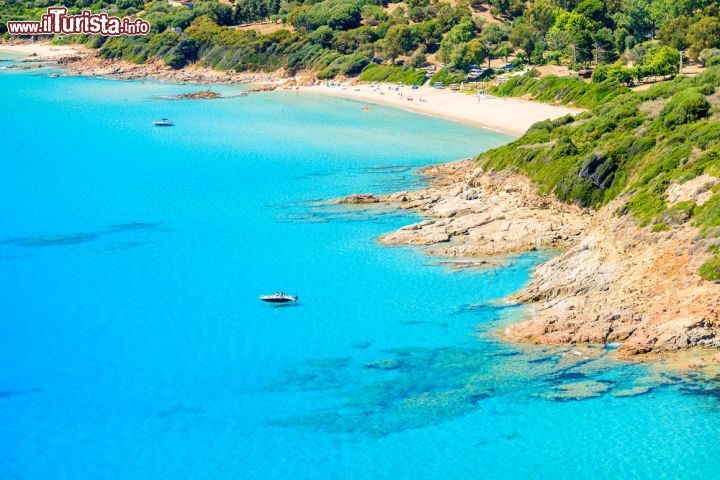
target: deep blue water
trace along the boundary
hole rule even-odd
[[[497,340],[496,331],[523,311],[491,302],[520,288],[547,252],[508,258],[503,268],[453,271],[414,249],[379,247],[374,238],[415,220],[410,215],[329,206],[324,200],[355,192],[385,192],[418,185],[415,166],[465,157],[509,140],[502,135],[383,107],[363,112],[360,103],[305,94],[275,92],[213,101],[167,101],[157,97],[195,90],[188,86],[82,78],[48,78],[46,71],[0,73],[0,479],[119,479],[198,478],[219,479],[712,478],[720,465],[720,403],[711,390],[702,396],[674,378],[642,366],[615,363],[600,349],[597,356],[580,358],[565,349],[523,348]],[[256,298],[279,289],[301,296],[298,306],[272,308]],[[562,388],[581,388],[586,400],[563,399]],[[178,126],[158,129],[149,124],[159,117],[170,117]],[[647,394],[627,397],[616,396],[636,386],[647,387]],[[238,87],[214,87],[232,96]]]

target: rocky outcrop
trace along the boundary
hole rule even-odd
[[[616,217],[613,213],[618,205],[616,201],[597,212],[578,244],[537,268],[532,283],[516,295],[513,299],[533,304],[531,320],[507,328],[506,336],[516,340],[543,343],[565,343],[578,342],[599,343],[622,342],[619,353],[628,355],[677,350],[692,347],[720,348],[720,285],[703,280],[698,273],[699,266],[709,257],[707,241],[699,237],[696,229],[686,224],[664,232],[653,232],[649,229],[638,227],[631,217]]]
[[[143,79],[152,78],[157,80],[180,83],[216,84],[221,83],[245,83],[268,82],[276,81],[279,77],[275,74],[253,73],[246,73],[231,71],[223,72],[196,65],[191,65],[181,69],[172,69],[159,60],[140,64],[134,64],[120,60],[112,59],[102,59],[92,55],[79,56],[75,55],[57,59],[58,64],[62,65],[65,70],[74,75],[105,76],[121,79]]]
[[[273,84],[266,84],[249,90],[247,91],[250,93],[269,92],[277,89],[279,85]]]
[[[681,184],[677,183],[671,184],[667,189],[666,193],[668,206],[672,206],[684,201],[692,201],[698,206],[702,205],[713,196],[712,188],[720,182],[720,178],[715,177],[707,174],[697,176],[693,179]]]
[[[425,174],[437,179],[429,188],[413,191],[406,191],[384,197],[384,201],[393,203],[404,209],[416,210],[430,219],[405,227],[380,238],[381,242],[388,245],[427,245],[430,255],[471,256],[485,256],[506,254],[544,248],[562,248],[574,245],[590,219],[590,214],[575,206],[564,204],[549,195],[539,195],[535,186],[524,177],[507,173],[485,173],[470,167],[471,160],[440,165],[426,170]]]
[[[216,99],[221,98],[220,94],[209,89],[208,90],[204,90],[196,92],[182,94],[172,97],[178,99]]]
[[[379,203],[380,199],[374,195],[368,194],[351,194],[351,195],[335,200],[335,203],[340,204],[372,204]]]
[[[510,299],[531,304],[531,313],[526,321],[508,327],[503,333],[510,340],[547,344],[618,343],[619,356],[657,355],[692,348],[720,348],[720,285],[701,279],[698,267],[709,258],[709,242],[689,223],[678,222],[665,231],[654,232],[649,228],[638,226],[631,216],[616,216],[621,199],[593,212],[562,203],[550,195],[538,195],[535,186],[523,177],[504,172],[483,172],[474,168],[471,160],[435,166],[424,172],[434,180],[428,188],[387,195],[381,200],[422,213],[427,219],[381,237],[380,242],[391,245],[422,245],[430,254],[471,257],[506,254],[540,248],[563,248],[565,252],[536,268],[531,283]],[[669,204],[684,201],[703,202],[709,188],[718,183],[714,177],[699,177],[694,181],[670,187],[667,192]],[[717,364],[720,357],[711,354],[684,364]]]

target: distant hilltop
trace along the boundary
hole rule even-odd
[[[630,86],[671,77],[679,73],[692,73],[720,62],[720,22],[717,2],[705,6],[691,2],[607,2],[600,0],[467,1],[417,0],[387,3],[374,0],[335,0],[287,2],[276,0],[255,0],[231,1],[201,0],[185,1],[101,0],[93,4],[94,13],[105,12],[122,17],[141,18],[152,24],[151,39],[91,36],[63,38],[61,42],[81,42],[98,50],[101,58],[121,58],[136,63],[160,60],[176,70],[194,62],[223,71],[281,71],[292,76],[299,71],[311,71],[320,79],[355,77],[379,65],[386,68],[373,72],[373,80],[421,84],[502,81],[503,75],[535,66],[541,76],[549,74],[574,75],[596,83],[611,83]],[[42,10],[29,0],[0,4],[0,18],[15,20],[38,20]],[[85,1],[68,0],[64,3],[70,11],[86,8]],[[7,36],[6,22],[0,21],[0,35]]]

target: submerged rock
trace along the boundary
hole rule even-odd
[[[368,362],[366,365],[367,368],[376,369],[389,370],[393,370],[398,369],[402,365],[400,360],[395,359],[384,359]]]
[[[632,397],[641,395],[649,393],[653,389],[649,386],[637,386],[626,389],[618,390],[611,392],[611,395],[618,397]]]
[[[553,388],[551,391],[539,394],[540,397],[558,401],[581,400],[592,398],[600,397],[610,389],[609,385],[603,382],[591,380],[582,381],[564,384]]]

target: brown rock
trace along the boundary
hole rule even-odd
[[[338,199],[337,198],[334,202],[338,204],[370,204],[379,203],[380,199],[374,195],[368,194],[352,194]]]

